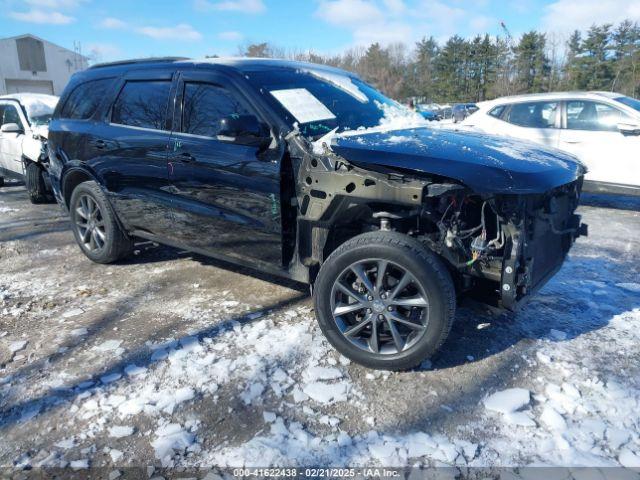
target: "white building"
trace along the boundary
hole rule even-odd
[[[60,95],[73,73],[88,68],[87,58],[75,52],[52,43],[30,34],[18,36],[0,39],[0,95],[6,94],[27,92]]]

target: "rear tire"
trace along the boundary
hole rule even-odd
[[[69,208],[71,221],[75,238],[84,254],[91,260],[97,263],[106,264],[115,262],[131,254],[133,247],[133,240],[121,228],[115,213],[102,190],[95,181],[85,181],[77,186],[72,193]]]
[[[5,183],[5,181],[4,177],[0,177],[0,187],[4,187]]]
[[[51,198],[47,191],[44,177],[45,173],[43,169],[37,164],[29,161],[26,168],[25,182],[31,203],[36,204],[49,202]]]
[[[368,368],[388,370],[404,370],[414,367],[435,354],[450,332],[455,312],[455,290],[450,274],[441,260],[415,239],[397,232],[371,232],[354,237],[335,250],[323,264],[318,275],[314,291],[316,315],[320,326],[328,341],[344,356]]]

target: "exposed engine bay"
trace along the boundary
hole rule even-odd
[[[575,214],[582,185],[582,178],[541,194],[478,194],[461,184],[446,178],[387,168],[363,169],[326,149],[322,156],[312,152],[304,138],[294,134],[288,139],[297,177],[298,232],[299,240],[301,262],[310,268],[323,262],[326,254],[345,240],[363,231],[392,230],[405,233],[419,240],[443,259],[456,280],[458,292],[478,295],[485,301],[512,310],[531,293],[539,288],[558,270],[575,239],[587,233],[586,225],[580,224],[580,216]]]
[[[586,225],[580,224],[580,216],[573,213],[577,207],[581,185],[579,181],[558,188],[545,194],[479,196],[462,188],[434,197],[426,196],[419,219],[427,223],[420,231],[419,238],[440,255],[461,274],[464,290],[482,285],[488,290],[499,292],[499,304],[506,308],[512,308],[527,295],[541,287],[560,267],[576,237],[586,233]]]

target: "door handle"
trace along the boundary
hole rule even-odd
[[[174,156],[174,160],[179,161],[185,163],[189,163],[194,162],[196,161],[196,157],[191,154],[192,153],[186,152],[181,153],[177,154]]]
[[[96,140],[90,141],[90,145],[91,145],[95,148],[101,150],[105,149],[107,147],[107,143],[103,140],[100,139]]]
[[[578,144],[582,142],[579,140],[562,140],[563,143],[572,144]]]

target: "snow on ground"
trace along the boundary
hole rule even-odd
[[[55,216],[55,206],[31,206],[0,222],[0,366],[0,464],[4,466],[108,466],[147,465],[187,467],[297,465],[417,465],[506,466],[517,465],[640,466],[640,271],[640,215],[638,211],[582,207],[592,236],[579,241],[561,272],[518,314],[500,313],[475,304],[464,304],[441,355],[412,372],[394,373],[369,371],[338,355],[327,343],[315,323],[310,304],[299,292],[167,249],[144,248],[132,262],[111,266],[94,265],[80,256],[69,232],[52,223],[45,235],[23,220],[23,215]],[[27,201],[24,192],[15,201]]]
[[[0,213],[6,214],[7,213],[13,212],[17,212],[18,210],[19,209],[7,206],[5,202],[1,201],[0,202]]]

